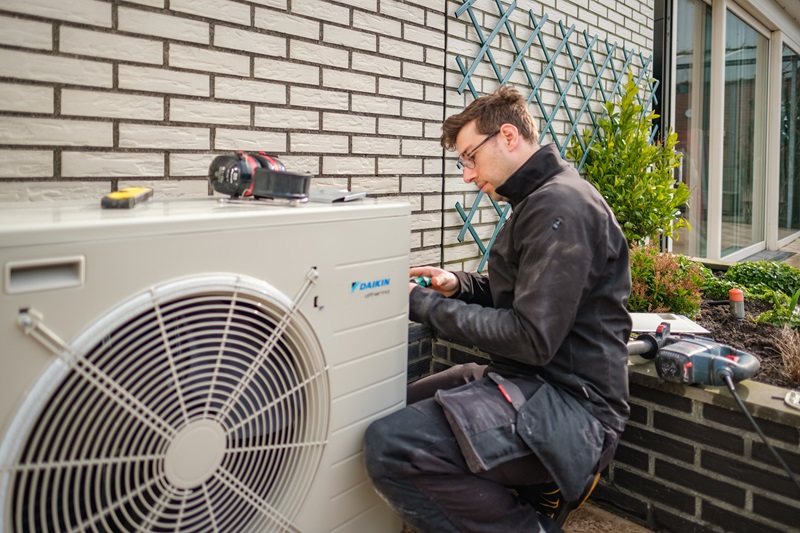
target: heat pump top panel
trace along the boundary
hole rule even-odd
[[[80,202],[49,203],[41,202],[30,204],[20,203],[0,204],[0,247],[20,246],[110,238],[119,239],[163,234],[165,229],[173,234],[241,228],[286,226],[301,223],[325,223],[344,220],[368,220],[375,217],[406,216],[409,212],[409,205],[376,199],[366,199],[350,203],[336,204],[300,203],[292,207],[256,200],[231,201],[217,198],[203,198],[145,202],[131,209],[100,209],[99,204]]]

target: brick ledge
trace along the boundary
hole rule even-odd
[[[783,400],[789,389],[748,380],[744,380],[736,384],[736,391],[740,398],[753,416],[759,418],[795,427],[800,427],[800,410],[790,408]],[[702,402],[739,411],[739,406],[731,395],[727,387],[695,386],[690,386],[668,382],[661,379],[658,375],[653,360],[638,364],[629,364],[629,377],[631,382],[644,386]]]

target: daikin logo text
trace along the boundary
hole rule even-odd
[[[351,293],[354,293],[367,290],[386,287],[390,286],[390,278],[386,278],[384,279],[380,279],[367,282],[356,281],[351,283]]]

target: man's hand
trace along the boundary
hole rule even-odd
[[[448,297],[456,293],[459,287],[459,282],[455,275],[451,272],[435,267],[415,267],[411,268],[409,277],[412,279],[421,276],[431,277],[431,284],[430,288],[439,292]],[[409,287],[409,292],[418,285],[411,283]]]

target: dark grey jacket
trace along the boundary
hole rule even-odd
[[[490,253],[488,276],[457,272],[461,291],[449,299],[429,289],[414,289],[410,295],[410,319],[430,325],[445,336],[490,353],[494,367],[507,374],[538,375],[576,399],[596,419],[616,431],[622,431],[629,414],[628,398],[627,343],[631,330],[631,320],[626,308],[631,286],[627,243],[610,209],[600,194],[561,157],[553,145],[541,148],[498,189],[497,193],[509,199],[514,212],[500,231]]]

